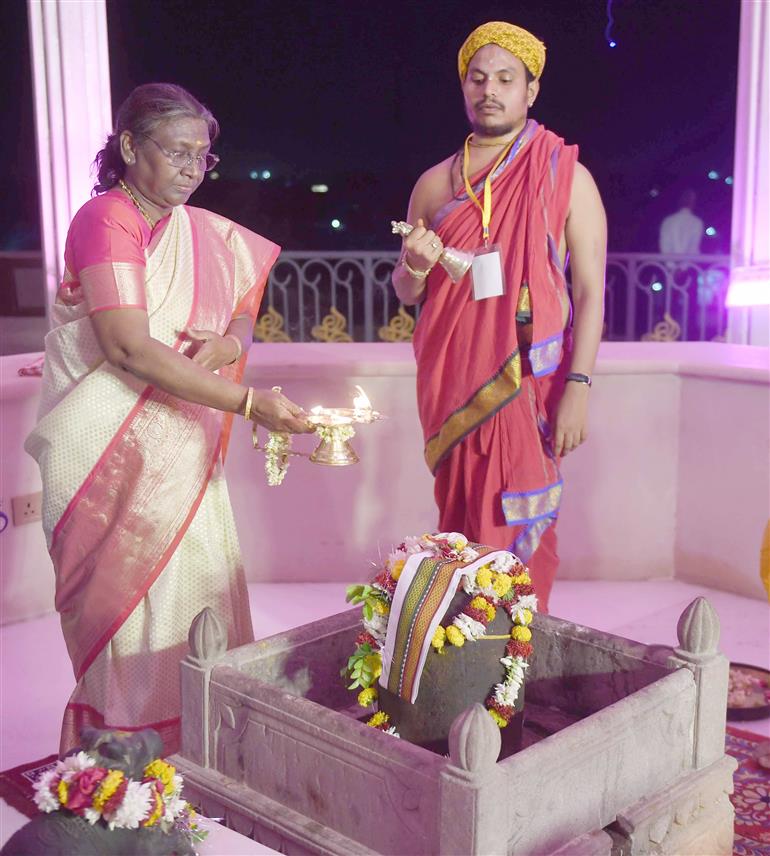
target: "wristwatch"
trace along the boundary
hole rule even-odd
[[[592,381],[591,377],[582,373],[572,372],[566,375],[566,381],[572,381],[584,384],[591,388],[592,385]]]

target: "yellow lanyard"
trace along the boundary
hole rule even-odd
[[[484,245],[488,247],[489,237],[489,229],[492,212],[492,197],[491,184],[493,175],[509,152],[514,143],[516,138],[508,143],[493,166],[488,173],[484,181],[483,204],[478,199],[470,183],[468,175],[470,156],[469,146],[473,134],[469,134],[465,141],[464,148],[463,175],[466,191],[475,204],[482,211],[482,224]]]

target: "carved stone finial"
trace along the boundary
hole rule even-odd
[[[206,607],[193,619],[188,636],[191,656],[200,662],[210,662],[218,660],[227,650],[227,631],[223,623],[215,611],[211,607]]]
[[[449,736],[449,747],[451,761],[455,766],[472,773],[479,772],[496,764],[501,748],[501,739],[500,730],[484,707],[477,702],[457,716],[452,725]]]
[[[720,624],[718,616],[712,605],[703,597],[696,597],[682,613],[677,626],[677,634],[680,646],[677,652],[685,655],[689,655],[689,659],[702,659],[712,656],[717,653],[717,648],[720,636]]]

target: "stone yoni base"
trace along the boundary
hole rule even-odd
[[[608,854],[730,854],[733,814],[729,799],[735,762],[723,754],[728,662],[717,652],[719,622],[709,603],[698,597],[680,618],[678,649],[646,646],[539,614],[532,625],[534,649],[527,684],[527,706],[537,713],[538,741],[500,761],[501,733],[481,704],[467,709],[453,721],[448,758],[365,726],[349,712],[350,698],[338,674],[359,628],[360,610],[352,610],[228,652],[224,628],[211,610],[203,611],[190,628],[191,653],[182,664],[183,744],[174,761],[185,777],[187,794],[210,816],[222,816],[228,826],[286,854],[459,854],[558,854],[565,856]]]

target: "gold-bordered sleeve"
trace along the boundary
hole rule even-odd
[[[105,262],[85,268],[78,274],[90,315],[95,312],[128,307],[146,309],[145,278],[145,270],[143,266],[128,262]]]

